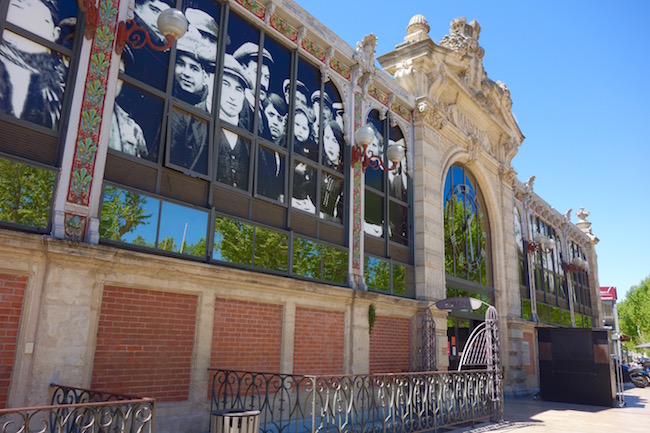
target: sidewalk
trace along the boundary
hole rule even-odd
[[[646,433],[650,432],[650,388],[635,388],[630,384],[626,384],[625,397],[626,406],[613,408],[541,401],[535,400],[531,397],[523,398],[510,398],[505,400],[504,422],[497,424],[482,423],[477,425],[453,430],[453,433],[465,432],[470,433],[497,433],[501,432],[518,433],[539,433],[543,432],[562,433]]]

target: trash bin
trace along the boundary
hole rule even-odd
[[[224,409],[220,410],[211,411],[211,426],[212,424],[211,433],[258,433],[259,427],[259,410],[235,409]]]

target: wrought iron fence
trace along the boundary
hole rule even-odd
[[[493,383],[487,370],[389,374],[328,376],[292,375],[209,369],[212,373],[211,411],[221,409],[255,409],[260,411],[260,433],[291,433],[316,432],[339,433],[347,432],[362,433],[411,433],[434,430],[456,424],[492,417],[495,407],[491,399]]]
[[[152,433],[155,399],[123,395],[52,384],[55,389],[50,405],[24,408],[0,409],[0,433],[110,433],[114,432],[127,433]]]

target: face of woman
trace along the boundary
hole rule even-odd
[[[340,152],[340,144],[337,140],[331,126],[327,125],[323,132],[323,140],[324,150],[327,157],[331,163],[336,164],[338,163]]]
[[[309,126],[309,122],[306,115],[302,113],[296,113],[294,120],[294,131],[296,139],[300,142],[304,142],[308,139],[310,130]]]
[[[13,23],[24,27],[41,37],[54,43],[60,34],[60,29],[56,26],[50,9],[40,0],[11,0],[8,11],[7,20]],[[28,23],[30,27],[25,27]]]

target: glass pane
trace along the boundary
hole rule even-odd
[[[323,274],[322,279],[330,282],[342,284],[346,281],[348,269],[348,251],[328,246],[323,246]]]
[[[569,310],[564,310],[563,308],[562,313],[562,325],[566,327],[571,327],[571,315]]]
[[[162,52],[154,50],[147,46],[139,49],[132,49],[127,45],[125,48],[122,56],[125,62],[125,70],[126,74],[159,89],[165,89],[166,83],[169,60],[169,51]],[[133,11],[135,23],[147,30],[150,36],[152,43],[156,45],[164,45],[167,41],[158,28],[157,21],[160,12],[173,6],[173,0],[136,0]]]
[[[260,227],[255,227],[254,258],[254,266],[262,268],[277,271],[287,272],[288,268],[288,234],[281,232]]]
[[[397,264],[393,264],[393,293],[397,294],[406,295],[406,274],[407,270],[405,266]]]
[[[206,237],[208,217],[207,212],[194,209],[167,202],[162,202],[158,248],[167,251],[177,252],[183,254],[204,257],[206,252]]]
[[[294,151],[299,155],[307,157],[314,161],[318,161],[318,148],[320,105],[320,90],[321,84],[320,71],[299,57],[298,66],[298,80],[296,84],[295,103],[294,132]]]
[[[0,97],[0,111],[8,115],[49,128],[56,130],[60,121],[62,105],[70,60],[44,46],[6,30],[2,37],[0,62],[3,70]],[[36,2],[45,14],[39,21],[39,26],[51,26],[51,21],[48,25],[42,20],[49,20],[49,9],[40,2]],[[16,8],[13,2],[10,10],[25,10]],[[25,12],[32,15],[31,9]],[[17,1],[16,5],[24,3]]]
[[[220,112],[219,116],[222,120],[250,131],[253,127],[254,120],[254,112],[253,108],[257,106],[255,98],[256,89],[259,49],[259,31],[231,12],[229,17],[228,28],[228,38],[226,48],[226,54],[224,60]],[[265,64],[268,66],[268,56]]]
[[[340,148],[340,155],[338,159],[340,160],[338,167],[332,167],[342,172],[343,170],[343,160],[344,154],[343,150],[345,143],[342,131],[340,137],[339,136],[338,130],[343,131],[344,129],[344,105],[342,99],[338,90],[332,81],[325,82],[324,88],[326,96],[323,107],[323,125],[329,125],[332,119],[338,127],[332,127],[335,136]],[[328,160],[336,161],[337,159],[330,156],[329,155]],[[327,143],[324,142],[325,152],[327,152]],[[324,134],[325,132],[325,126],[324,127]]]
[[[72,42],[76,25],[76,19],[78,12],[78,8],[76,2],[57,0],[51,0],[47,1],[39,0],[10,0],[7,12],[7,21],[49,41],[63,45],[69,48],[72,46]]]
[[[286,148],[287,113],[289,102],[289,95],[284,93],[283,84],[287,84],[286,88],[289,89],[289,83],[291,60],[291,53],[280,44],[270,38],[265,36],[264,48],[265,60],[266,58],[266,52],[271,59],[268,81],[268,88],[264,88],[266,81],[266,71],[263,70],[260,98],[263,112],[262,121],[261,136]]]
[[[365,192],[365,210],[364,233],[377,237],[383,237],[384,209],[383,201],[382,197],[367,191]]]
[[[389,292],[390,288],[390,265],[388,261],[366,256],[364,270],[366,283],[367,287],[376,290]]]
[[[186,33],[176,44],[176,58],[174,68],[173,96],[210,113],[213,96],[213,88],[217,51],[219,10],[218,6],[206,0],[184,0],[183,5],[184,13],[188,21],[188,28]]]
[[[100,221],[100,238],[150,247],[155,247],[158,224],[158,217],[160,206],[160,200],[133,192],[106,185],[104,189],[103,200]]]
[[[297,163],[294,168],[293,191],[292,207],[298,209],[314,214],[316,210],[314,199],[316,196],[316,170],[303,163]]]
[[[554,324],[558,325],[562,325],[562,310],[558,308],[554,307],[550,308],[551,319],[551,323]]]
[[[324,127],[323,132],[323,159],[322,163],[325,167],[342,172],[343,170],[343,155],[344,135],[343,131],[337,122],[332,119],[325,119],[323,123]]]
[[[0,158],[0,220],[7,222],[40,228],[47,228],[54,189],[56,174],[52,172]]]
[[[249,171],[250,159],[250,141],[232,132],[225,129],[221,129],[218,146],[217,167],[217,181],[242,190],[248,190]]]
[[[320,217],[326,220],[341,223],[342,221],[344,200],[343,196],[344,192],[344,184],[343,179],[328,174],[324,174],[321,186],[321,198]]]
[[[371,143],[367,146],[367,155],[373,155],[378,157],[383,161],[384,140],[383,133],[383,121],[379,120],[379,113],[374,109],[370,114],[368,120],[368,125],[374,129],[375,137]],[[383,178],[384,170],[375,170],[369,167],[365,173],[365,185],[380,191],[384,191]]]
[[[171,142],[169,162],[182,168],[206,175],[208,172],[208,122],[189,113],[173,109],[171,119]]]
[[[316,279],[320,279],[321,269],[321,251],[322,247],[319,243],[299,237],[295,237],[293,242],[294,246],[293,255],[293,274],[301,276]]]
[[[390,222],[389,226],[390,240],[404,245],[408,245],[408,208],[391,201],[389,204],[389,210]]]
[[[539,320],[542,323],[550,323],[550,315],[548,307],[548,305],[539,303],[537,303],[537,312]]]
[[[277,152],[260,146],[258,153],[257,193],[264,196],[283,203],[285,202],[285,156]]]
[[[163,101],[149,94],[140,91],[118,79],[117,93],[118,95],[115,102],[112,116],[109,143],[109,148],[152,161],[157,161],[163,114]],[[148,107],[144,111],[141,107]]]
[[[248,265],[252,265],[253,238],[254,228],[252,225],[235,220],[220,216],[215,217],[215,233],[213,254],[213,258],[220,261]]]
[[[523,319],[527,320],[531,320],[532,316],[532,304],[530,300],[531,299],[521,299],[522,317]]]
[[[406,157],[397,166],[395,169],[387,172],[389,187],[389,192],[391,196],[404,202],[408,202],[408,179],[406,171]],[[390,128],[389,146],[394,145],[400,145],[406,150],[406,143],[403,135],[399,127],[395,126]],[[388,163],[391,168],[393,167],[393,163],[389,161]]]

